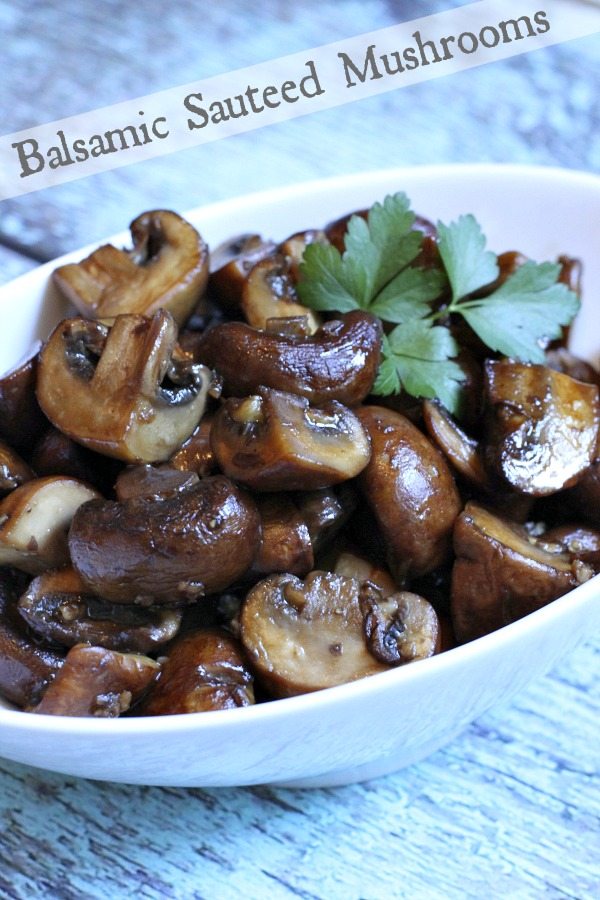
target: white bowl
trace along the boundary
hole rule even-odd
[[[308,695],[234,710],[166,717],[108,720],[39,716],[0,707],[0,755],[16,761],[72,775],[128,783],[187,786],[226,786],[264,783],[303,786],[334,786],[391,772],[419,760],[453,739],[462,729],[497,702],[504,701],[544,673],[600,624],[600,575],[552,604],[501,630],[433,658],[349,684]],[[187,214],[212,246],[235,233],[254,230],[279,240],[296,230],[321,225],[344,213],[363,207],[391,192],[405,189],[417,211],[437,221],[472,211],[480,220],[493,250],[518,249],[536,259],[551,259],[561,252],[582,258],[585,266],[584,306],[573,332],[573,349],[593,360],[599,350],[593,298],[600,293],[600,257],[597,251],[597,223],[600,218],[600,179],[577,172],[515,166],[471,165],[401,169],[349,176],[279,189],[210,206]],[[44,337],[62,311],[61,301],[47,285],[55,261],[29,273],[0,289],[0,371],[12,366],[36,338]],[[57,262],[80,260],[86,248]],[[128,245],[127,233],[110,239]]]

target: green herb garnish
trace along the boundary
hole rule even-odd
[[[562,326],[569,325],[579,308],[579,297],[558,281],[560,264],[525,262],[495,290],[476,296],[495,282],[499,274],[496,254],[486,249],[486,240],[474,216],[465,215],[449,225],[438,223],[439,251],[444,269],[422,269],[413,265],[421,250],[424,235],[413,227],[415,216],[405,195],[399,192],[372,206],[367,221],[356,215],[349,220],[343,255],[333,246],[313,243],[306,248],[300,270],[299,295],[302,302],[314,310],[344,312],[356,309],[368,310],[395,327],[383,340],[381,366],[372,392],[383,396],[403,390],[416,397],[439,398],[451,412],[458,412],[464,371],[453,360],[461,350],[447,325],[450,314],[460,314],[489,349],[524,362],[544,362],[544,342],[560,336]],[[431,307],[449,288],[450,298],[436,310]]]

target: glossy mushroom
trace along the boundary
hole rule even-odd
[[[189,357],[179,353],[176,346],[177,329],[171,315],[161,310],[151,318],[131,315],[119,317],[111,329],[99,323],[78,318],[65,320],[57,326],[40,354],[37,394],[42,409],[57,428],[74,440],[93,450],[129,462],[150,462],[166,460],[192,432],[203,414],[212,374],[204,367],[192,364]]]
[[[304,490],[323,488],[354,477],[367,465],[370,455],[369,439],[356,416],[347,408],[335,401],[330,401],[317,409],[311,407],[304,397],[260,387],[257,393],[243,399],[229,398],[215,416],[211,432],[211,446],[222,471],[228,476],[253,489],[261,491]]]
[[[286,494],[274,495],[268,494],[256,497],[262,525],[262,540],[250,573],[251,577],[262,576],[277,572],[304,575],[314,567],[314,548],[308,526],[304,516],[292,500]]]
[[[296,294],[294,282],[291,273],[291,264],[285,255],[277,254],[263,259],[252,268],[244,283],[241,298],[241,309],[247,323],[254,328],[265,329],[269,320],[275,318],[306,317],[307,334],[314,334],[321,326],[321,319],[315,312],[301,304]]]
[[[101,646],[107,649],[143,653],[155,652],[163,645],[174,638],[180,627],[182,614],[180,610],[149,608],[112,604],[90,593],[76,572],[71,567],[47,572],[33,579],[18,603],[18,612],[36,634],[48,641],[70,647],[78,643],[88,643]]]
[[[457,520],[454,532],[454,542],[456,557],[452,574],[451,607],[454,630],[459,643],[467,642],[495,630],[536,610],[573,589],[592,576],[593,570],[583,562],[575,561],[558,546],[552,552],[524,529],[494,514],[477,504],[469,503]]]
[[[25,707],[38,702],[42,694],[63,664],[64,654],[45,645],[31,633],[17,611],[17,603],[19,592],[19,579],[9,569],[0,569],[0,696],[19,707]]]
[[[253,500],[224,476],[214,476],[202,480],[189,489],[164,498],[135,498],[121,502],[99,501],[85,504],[74,518],[69,535],[69,548],[73,565],[89,589],[111,602],[148,605],[153,603],[168,606],[176,606],[192,602],[204,595],[225,589],[245,573],[255,557],[260,542],[260,519]]]
[[[487,462],[506,484],[523,493],[535,496],[543,496],[573,485],[594,460],[600,420],[599,392],[597,386],[577,381],[566,375],[544,366],[518,363],[507,360],[488,360],[485,367],[486,393],[490,415],[485,454]]]
[[[141,715],[159,715],[184,714],[236,708],[254,704],[253,678],[239,643],[232,635],[218,629],[200,629],[175,640],[170,646],[159,676],[137,713]]]
[[[360,403],[370,391],[379,366],[381,331],[380,321],[367,312],[353,311],[328,322],[313,335],[305,337],[284,336],[261,331],[241,322],[224,323],[205,333],[198,345],[197,355],[200,361],[216,369],[223,376],[225,393],[239,397],[254,393],[262,385],[281,391],[295,393],[318,405],[333,399],[350,406]]]
[[[208,248],[196,230],[176,213],[164,210],[155,210],[141,214],[130,225],[133,247],[131,251],[120,250],[109,244],[99,248],[81,262],[60,266],[53,274],[54,282],[65,296],[72,302],[83,316],[111,323],[116,316],[127,314],[152,315],[160,308],[169,311],[178,324],[183,324],[205,290],[209,272]]]
[[[147,656],[119,652],[85,644],[77,644],[69,650],[62,667],[48,687],[37,705],[29,711],[39,714],[84,717],[115,718],[126,712],[145,692],[160,670],[160,664]]]
[[[419,658],[419,654],[431,655],[437,642],[437,627],[427,620],[428,635],[421,644],[417,637],[419,615],[413,612],[408,632],[401,616],[407,616],[412,602],[398,594],[384,600],[373,585],[361,585],[359,581],[328,572],[312,571],[303,581],[289,574],[270,576],[254,587],[243,604],[240,617],[240,637],[258,678],[275,696],[291,696],[349,682],[387,669],[391,666]],[[385,662],[380,658],[387,642],[389,651]],[[392,663],[392,645],[396,641],[396,654]],[[420,622],[424,624],[427,617],[420,616]]]
[[[400,583],[404,577],[423,575],[441,566],[451,554],[451,539],[454,522],[461,508],[461,501],[450,470],[442,455],[416,426],[400,414],[382,407],[366,406],[356,411],[370,437],[372,446],[371,460],[359,477],[359,483],[366,501],[372,511],[386,543],[391,571]]]
[[[0,498],[34,477],[34,473],[24,460],[5,442],[0,440]]]

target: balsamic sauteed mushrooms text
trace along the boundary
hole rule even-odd
[[[0,695],[28,712],[77,716],[161,715],[233,708],[331,687],[432,656],[501,628],[567,593],[600,570],[600,374],[568,351],[568,327],[579,305],[581,266],[573,257],[538,264],[513,251],[495,256],[472,215],[438,226],[412,213],[406,196],[397,193],[374,207],[276,242],[251,233],[237,237],[211,252],[193,226],[172,211],[148,211],[131,223],[132,250],[103,245],[82,261],[55,269],[54,284],[75,309],[54,330],[37,354],[0,379]]]

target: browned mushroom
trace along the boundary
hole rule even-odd
[[[198,483],[199,479],[195,472],[180,471],[167,465],[154,466],[147,464],[127,467],[121,471],[115,483],[115,494],[117,500],[122,501],[140,497],[152,498],[156,499],[171,496],[187,489]]]
[[[328,322],[314,335],[306,337],[284,336],[257,330],[241,322],[229,322],[215,327],[203,335],[198,347],[198,358],[208,366],[216,368],[223,377],[225,392],[240,397],[254,392],[262,385],[298,394],[317,405],[333,399],[350,406],[360,403],[371,390],[379,365],[381,334],[380,321],[370,314],[359,310],[341,315],[339,319]]]
[[[110,330],[106,326],[79,318],[65,320],[57,326],[41,353],[38,380],[38,398],[45,413],[57,428],[79,443],[101,453],[131,462],[150,462],[166,460],[193,431],[203,413],[212,374],[204,367],[191,364],[190,359],[176,351],[176,325],[168,313],[160,311],[150,319],[139,316],[120,316]]]
[[[369,464],[359,477],[359,483],[387,544],[390,569],[399,582],[406,576],[420,576],[442,565],[451,552],[451,536],[454,522],[461,508],[460,498],[448,466],[441,454],[406,417],[385,408],[365,406],[356,412],[371,438],[372,454]]]
[[[389,572],[363,557],[344,549],[336,557],[332,567],[333,573],[349,578],[353,578],[361,583],[368,582],[376,586],[380,593],[382,598],[386,598],[397,592],[397,587]]]
[[[600,531],[574,523],[565,523],[549,530],[540,535],[539,544],[551,552],[557,549],[556,545],[570,556],[571,560],[579,560],[590,565],[596,573],[600,568]]]
[[[534,611],[568,592],[593,575],[593,569],[578,561],[572,562],[571,557],[557,546],[552,553],[524,529],[473,503],[469,503],[457,520],[454,533],[454,541],[456,556],[452,575],[451,606],[454,629],[458,642],[463,643],[493,631]]]
[[[210,443],[210,432],[212,425],[212,414],[205,414],[199,424],[191,435],[171,457],[169,461],[170,466],[183,472],[195,472],[202,478],[215,472],[217,465]]]
[[[480,489],[485,489],[489,487],[489,479],[484,467],[480,454],[479,443],[465,433],[451,416],[442,404],[434,400],[424,400],[423,405],[423,419],[429,435],[460,475],[470,484]]]
[[[279,244],[278,251],[286,257],[288,261],[290,274],[295,284],[298,280],[299,268],[302,261],[304,252],[307,246],[314,243],[328,243],[327,238],[324,231],[317,229],[309,229],[304,231],[295,233]]]
[[[64,265],[55,270],[53,277],[60,290],[77,308],[83,316],[111,323],[116,316],[127,314],[153,315],[159,308],[168,310],[179,325],[183,324],[206,288],[209,268],[208,248],[196,230],[176,213],[164,210],[155,210],[140,215],[130,225],[133,247],[131,251],[120,250],[109,244],[99,248],[79,263]]]
[[[225,632],[214,629],[202,629],[178,638],[170,645],[167,658],[163,664],[160,675],[137,712],[141,715],[160,715],[183,714],[241,707],[254,704],[253,677],[244,658],[239,642]]]
[[[420,643],[412,626],[406,644],[403,643],[404,625],[396,618],[409,610],[397,594],[385,601],[379,594],[381,604],[376,614],[372,604],[360,604],[365,594],[357,580],[327,572],[313,571],[303,581],[289,574],[270,576],[254,587],[247,596],[240,615],[241,640],[258,677],[275,696],[291,696],[348,682],[388,669],[391,664],[375,657],[369,646],[375,646],[378,652],[386,639],[380,634],[381,640],[374,635],[373,624],[389,633],[389,647],[397,639],[403,650],[398,651],[394,664],[407,661],[411,645],[418,654],[429,640]]]
[[[34,474],[30,468],[18,454],[7,444],[0,440],[0,497],[1,497],[33,478]]]
[[[294,495],[294,501],[300,512],[303,520],[306,524],[313,547],[315,553],[319,552],[330,543],[347,522],[357,506],[356,492],[349,483],[345,481],[336,490],[328,489],[299,493]]]
[[[232,314],[239,313],[243,287],[250,270],[263,259],[274,254],[276,250],[275,242],[263,240],[259,234],[244,234],[220,244],[211,254],[211,273],[209,279],[209,292],[226,312]]]
[[[592,364],[576,356],[564,347],[556,347],[558,348],[548,350],[545,355],[546,359],[546,365],[552,369],[565,374],[578,381],[596,385],[600,388],[600,374]]]
[[[310,309],[299,302],[291,274],[289,259],[279,254],[265,258],[252,268],[243,285],[241,300],[241,309],[248,324],[256,329],[266,329],[268,320],[275,318],[306,317],[306,332],[313,335],[321,325],[321,318]]]
[[[485,368],[487,398],[491,416],[487,435],[486,458],[490,466],[515,490],[535,496],[544,496],[574,484],[593,461],[597,444],[600,415],[599,391],[595,385],[585,384],[544,366],[518,363],[508,360],[488,361]]]
[[[70,649],[62,667],[44,693],[40,702],[29,711],[39,714],[111,718],[117,717],[128,710],[145,692],[160,670],[160,664],[147,656],[128,654],[79,643]]]
[[[122,502],[98,501],[85,504],[74,518],[69,535],[69,547],[73,565],[89,589],[111,602],[176,606],[195,601],[201,596],[224,589],[245,573],[254,560],[260,539],[259,515],[251,498],[223,476],[211,476],[187,490],[166,498],[138,498]]]
[[[286,572],[296,575],[305,575],[314,567],[314,549],[306,520],[298,508],[287,495],[259,495],[257,502],[262,524],[262,541],[251,570],[252,576]]]
[[[19,452],[29,451],[37,438],[48,424],[38,404],[35,392],[37,373],[38,352],[36,347],[35,352],[24,361],[0,378],[0,437]]]
[[[148,609],[122,605],[114,605],[89,593],[77,573],[71,567],[47,572],[35,578],[18,602],[18,611],[34,632],[49,641],[69,647],[79,643],[90,643],[114,650],[125,650],[146,653],[154,651],[175,637],[181,624],[182,614],[180,610],[152,608]]]
[[[304,397],[260,387],[257,393],[241,400],[232,398],[225,402],[215,417],[211,431],[211,446],[222,471],[230,477],[256,490],[267,491],[314,489],[323,488],[354,477],[367,465],[370,455],[369,440],[357,417],[347,408],[335,401],[330,401],[319,408],[311,408]]]
[[[30,633],[16,609],[19,591],[19,573],[15,574],[7,569],[0,569],[0,695],[10,702],[20,707],[25,707],[38,702],[43,692],[63,664],[63,654],[54,649],[46,647]]]
[[[392,666],[427,658],[439,651],[441,640],[440,630],[437,615],[430,603],[422,597],[412,592],[404,591],[385,596],[383,591],[368,581],[361,585],[359,602],[364,619],[364,632],[368,648],[375,658],[382,662]]]
[[[32,479],[6,496],[0,503],[0,566],[11,566],[34,575],[47,569],[66,565],[69,560],[67,541],[67,532],[75,512],[83,503],[100,496],[95,490],[75,479],[56,476]]]

